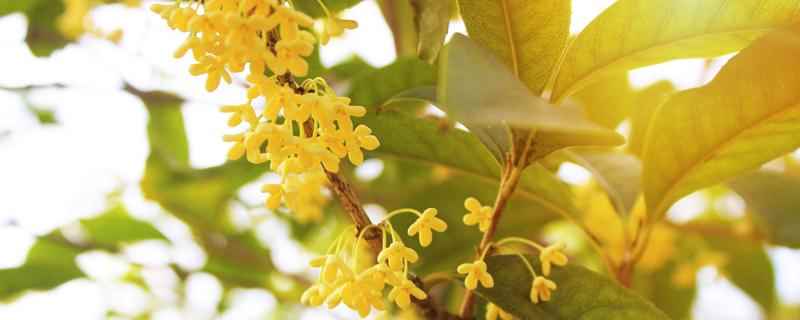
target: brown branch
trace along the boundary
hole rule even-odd
[[[476,256],[480,257],[485,250],[490,255],[492,241],[508,201],[515,191],[522,173],[527,166],[529,157],[532,153],[532,142],[535,132],[530,131],[518,136],[524,139],[515,141],[512,151],[506,155],[506,160],[502,171],[502,175],[498,192],[495,202],[491,222],[489,228],[484,234],[477,251]],[[460,316],[466,319],[471,317],[473,307],[475,300],[472,290],[467,290],[464,295],[460,310]],[[520,151],[518,145],[522,147]]]

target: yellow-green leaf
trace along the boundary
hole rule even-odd
[[[642,149],[649,124],[652,116],[658,107],[668,99],[670,94],[674,93],[677,90],[671,82],[665,80],[653,84],[637,92],[635,102],[635,107],[631,113],[630,119],[631,123],[631,131],[628,142],[628,150],[637,156],[641,156]]]
[[[674,95],[657,110],[649,127],[643,154],[645,196],[651,213],[660,216],[678,199],[694,191],[723,181],[747,170],[751,170],[772,159],[800,147],[800,56],[800,25],[790,29],[776,31],[761,39],[732,59],[709,85]]]
[[[571,8],[571,1],[559,0],[460,0],[459,3],[463,19],[470,36],[478,43],[488,48],[499,57],[528,88],[537,95],[542,93],[563,50],[569,31]]]
[[[745,200],[748,209],[756,219],[757,225],[769,242],[775,245],[788,246],[794,248],[800,248],[800,211],[800,199],[798,195],[800,191],[800,177],[787,175],[775,172],[759,171],[738,177],[729,183],[730,187]]]
[[[414,19],[418,34],[418,42],[417,53],[421,59],[430,63],[434,62],[444,42],[445,37],[448,32],[451,13],[451,2],[455,0],[409,0],[415,13]]]
[[[759,37],[778,27],[788,25],[800,16],[800,1],[796,0],[620,0],[610,7],[581,32],[568,51],[556,80],[553,95],[554,100],[559,100],[575,92],[581,87],[607,74],[663,62],[673,59],[697,57],[712,57],[740,50]]]
[[[720,267],[723,274],[734,284],[740,288],[753,299],[769,314],[776,307],[777,299],[777,292],[775,286],[775,273],[771,262],[764,246],[759,243],[753,242],[732,241],[728,238],[705,236],[711,247],[725,254],[726,262]]]
[[[626,216],[630,213],[641,191],[641,174],[642,166],[639,159],[629,154],[607,150],[595,150],[592,148],[586,148],[577,150],[564,150],[563,154],[576,163],[582,166],[591,172],[599,185],[606,191],[618,214]]]
[[[80,270],[75,260],[80,251],[70,246],[44,239],[38,239],[31,248],[24,264],[16,268],[6,269],[0,269],[0,299],[4,299],[14,297],[26,290],[48,290],[76,278],[81,277],[85,274]]]
[[[580,109],[575,106],[554,107],[541,98],[533,94],[491,52],[465,36],[456,34],[444,49],[441,57],[437,91],[437,102],[454,120],[458,120],[473,131],[491,126],[506,126],[522,129],[535,129],[534,149],[536,153],[530,159],[535,160],[556,150],[570,146],[609,145],[619,145],[625,140],[613,131],[587,120]],[[502,141],[509,138],[502,136],[493,136],[493,141]]]
[[[80,220],[80,224],[86,232],[87,240],[94,244],[106,246],[114,248],[133,242],[153,239],[168,240],[163,234],[150,223],[134,218],[122,204],[118,204],[99,215],[94,217]]]
[[[613,129],[617,127],[637,106],[635,105],[637,93],[630,85],[627,73],[620,73],[608,77],[600,81],[593,83],[579,91],[573,98],[580,103],[588,118],[593,121],[606,127]]]

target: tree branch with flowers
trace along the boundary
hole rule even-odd
[[[417,235],[422,249],[432,244],[433,232],[446,232],[448,225],[432,207],[425,210],[403,209],[393,211],[374,225],[365,212],[353,187],[340,174],[340,160],[347,157],[354,166],[364,163],[363,150],[377,150],[382,143],[367,124],[355,125],[352,119],[366,116],[367,108],[350,105],[351,99],[339,96],[323,78],[296,79],[308,76],[309,64],[304,60],[312,54],[317,38],[309,30],[315,22],[289,1],[214,0],[153,6],[153,10],[166,19],[170,27],[190,34],[175,54],[177,58],[191,52],[197,62],[189,70],[194,75],[207,75],[206,89],[213,92],[222,81],[231,82],[230,72],[247,72],[248,91],[245,104],[222,107],[222,111],[232,114],[228,125],[236,127],[245,122],[246,130],[224,138],[234,144],[228,156],[232,161],[245,156],[252,164],[267,164],[280,175],[280,183],[264,185],[267,209],[276,209],[284,204],[299,222],[320,221],[324,200],[319,191],[328,184],[353,222],[311,266],[320,269],[320,281],[305,291],[301,300],[306,305],[334,308],[343,303],[365,318],[373,309],[386,311],[385,298],[406,310],[415,302],[430,319],[454,317],[424,302],[430,295],[408,268],[420,258],[418,252],[407,246],[391,219],[403,213],[413,214],[416,220],[407,228],[408,237]],[[513,253],[524,266],[530,280],[527,297],[531,305],[547,304],[560,286],[552,277],[554,268],[564,268],[568,262],[564,242],[558,241],[549,245],[517,236],[495,239],[506,208],[527,169],[564,148],[579,146],[616,146],[623,141],[619,135],[567,107],[553,108],[549,103],[561,104],[565,96],[573,93],[593,74],[580,74],[587,59],[580,50],[591,34],[578,38],[570,51],[562,51],[566,44],[569,4],[546,1],[532,5],[505,0],[481,2],[461,1],[461,13],[473,39],[456,34],[437,59],[433,59],[447,30],[444,6],[425,1],[411,1],[422,52],[439,66],[437,87],[433,91],[419,90],[401,97],[427,100],[443,109],[477,136],[501,165],[498,188],[493,206],[485,206],[471,196],[464,201],[463,224],[476,225],[482,234],[472,262],[459,265],[456,273],[464,276],[465,290],[458,317],[465,319],[474,317],[477,288],[492,289],[497,285],[486,259],[499,254]],[[558,210],[582,229],[607,269],[623,286],[630,287],[635,264],[642,258],[654,228],[669,202],[664,202],[652,212],[640,211],[621,226],[624,237],[617,253],[581,217],[570,212],[572,208]],[[320,0],[316,1],[324,13],[318,38],[323,45],[359,24],[355,21],[338,18]],[[487,295],[486,317],[506,319],[527,313]],[[543,22],[525,23],[523,14],[545,14],[557,17]],[[538,251],[539,274],[525,254]],[[618,14],[630,1],[623,1],[610,9],[608,15]],[[362,242],[375,257],[361,262]],[[262,111],[256,111],[252,101],[263,97],[266,101]],[[643,308],[643,313],[658,318],[664,316],[659,310]],[[619,301],[638,299],[621,288]],[[527,42],[520,38],[527,31],[541,42]],[[530,46],[552,45],[546,55]],[[493,80],[488,82],[472,77],[476,74]],[[495,108],[489,115],[475,112]],[[618,67],[611,65],[603,72],[610,73]],[[497,29],[483,29],[494,22]],[[544,13],[545,2],[552,12]]]
[[[407,319],[690,319],[700,269],[710,267],[743,291],[768,316],[780,314],[769,246],[798,247],[796,210],[798,129],[800,32],[800,0],[617,0],[580,31],[571,22],[580,5],[560,0],[167,0],[146,3],[150,16],[157,16],[185,40],[175,46],[173,58],[191,60],[187,74],[203,78],[207,92],[238,85],[240,99],[218,109],[227,116],[227,163],[203,169],[192,168],[180,104],[194,98],[138,88],[127,82],[119,91],[143,103],[150,117],[147,129],[150,153],[139,185],[143,196],[188,227],[190,237],[206,255],[201,266],[192,269],[170,264],[183,282],[202,271],[231,287],[261,288],[270,292],[287,311],[274,317],[292,319],[310,308],[330,309],[364,318]],[[109,197],[110,209],[96,217],[78,220],[79,237],[64,228],[38,238],[22,266],[0,270],[0,298],[31,289],[45,289],[85,275],[75,261],[85,250],[102,250],[121,257],[131,241],[170,240],[152,225],[130,215],[115,195]],[[33,54],[44,56],[87,36],[119,45],[125,30],[97,28],[92,12],[96,7],[140,7],[137,1],[22,0],[0,7],[0,14],[22,12],[30,25],[27,42]],[[320,50],[359,29],[362,17],[342,13],[361,2],[383,15],[398,56],[391,64],[376,68],[355,55],[331,66],[323,65]],[[629,70],[683,58],[707,58],[695,89],[680,90],[668,81],[633,87]],[[273,245],[259,238],[256,225],[277,220],[300,245],[318,255],[308,261],[308,274],[283,271],[277,262],[290,257],[270,254]],[[684,222],[671,213],[685,209],[674,204],[688,195],[703,200],[706,210]],[[68,84],[52,83],[0,89],[24,98],[39,89],[69,90]],[[238,193],[253,183],[260,192],[257,205]],[[58,121],[39,106],[29,106],[41,123]],[[147,266],[138,263],[127,277],[142,277]],[[462,21],[468,35],[448,30]]]

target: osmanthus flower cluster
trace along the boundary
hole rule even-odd
[[[284,203],[300,223],[320,220],[326,198],[321,193],[326,183],[325,171],[338,172],[341,159],[347,157],[355,165],[363,163],[363,150],[373,150],[379,146],[379,141],[365,125],[354,125],[351,117],[361,117],[367,112],[364,107],[350,105],[350,99],[338,96],[321,78],[306,80],[299,84],[293,79],[307,75],[309,66],[305,60],[313,51],[316,40],[313,34],[306,30],[315,23],[308,15],[294,9],[289,2],[275,0],[206,0],[202,1],[177,1],[170,4],[154,4],[151,9],[162,16],[171,28],[188,33],[188,37],[174,53],[177,59],[190,52],[196,62],[190,68],[191,75],[206,75],[206,89],[213,92],[223,81],[231,83],[231,73],[246,72],[247,90],[247,102],[237,105],[222,106],[221,111],[230,114],[229,127],[243,128],[240,132],[224,136],[224,140],[233,144],[228,157],[233,160],[244,157],[253,164],[269,163],[271,169],[280,175],[280,183],[263,185],[262,191],[268,194],[264,205],[272,210]],[[354,21],[338,19],[328,16],[321,36],[326,40],[356,26]],[[263,108],[256,108],[261,97],[264,102]]]
[[[541,264],[542,276],[538,275],[528,260],[522,254],[517,254],[523,262],[533,278],[529,295],[530,301],[535,304],[550,300],[552,291],[557,289],[557,284],[547,277],[551,274],[552,266],[563,266],[567,264],[568,258],[563,252],[565,245],[561,241],[549,246],[544,246],[527,239],[515,237],[509,237],[500,240],[484,248],[477,260],[470,263],[465,263],[458,266],[457,273],[465,275],[464,283],[466,288],[470,290],[476,289],[479,283],[482,287],[489,288],[494,287],[494,279],[488,271],[484,259],[491,249],[502,248],[509,243],[516,243],[525,245],[539,251],[539,260]],[[470,197],[465,200],[464,205],[468,212],[463,218],[463,222],[467,225],[477,225],[481,232],[487,232],[492,222],[493,208],[488,206],[483,206],[477,199]],[[494,304],[489,304],[486,313],[486,319],[493,320],[500,318],[504,320],[511,319],[510,315]]]
[[[411,236],[419,234],[420,244],[424,247],[430,245],[432,238],[432,230],[441,232],[446,230],[448,224],[436,217],[437,213],[436,209],[430,208],[421,213],[412,209],[401,209],[389,214],[380,224],[370,226],[356,234],[354,228],[346,230],[324,255],[314,259],[309,263],[312,267],[321,269],[318,282],[305,291],[300,302],[310,306],[325,305],[329,308],[334,308],[343,303],[350,308],[357,311],[364,318],[373,310],[385,310],[384,289],[389,285],[388,299],[404,310],[410,307],[413,298],[420,300],[427,299],[427,294],[409,278],[409,264],[415,263],[419,258],[417,252],[406,246],[388,219],[398,214],[408,212],[416,214],[417,219],[406,232]],[[360,264],[359,255],[364,236],[373,227],[382,234],[382,248],[376,259],[366,267]]]

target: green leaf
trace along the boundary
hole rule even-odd
[[[476,292],[488,300],[520,318],[529,319],[670,319],[652,304],[635,293],[618,285],[612,280],[576,265],[570,264],[565,267],[555,267],[549,277],[559,286],[553,293],[550,301],[533,304],[529,298],[533,278],[518,255],[501,255],[485,258],[489,272],[494,278],[495,286],[489,289],[479,286]],[[529,259],[535,267],[539,265],[537,258],[531,257]]]
[[[437,57],[440,49],[441,49],[448,31],[451,13],[451,0],[410,0],[415,15],[414,19],[418,34],[418,43],[417,52],[421,60],[433,63]]]
[[[377,70],[360,56],[354,55],[349,58],[329,68],[328,72],[332,76],[338,79],[345,79],[349,80],[355,78],[356,76]]]
[[[2,16],[16,12],[20,12],[25,13],[29,12],[34,6],[38,4],[42,0],[18,0],[14,1],[3,1],[0,5],[0,16]]]
[[[376,0],[381,10],[381,12],[388,26],[392,33],[396,53],[398,57],[409,56],[415,56],[417,53],[418,40],[414,18],[414,10],[409,0]]]
[[[594,83],[584,88],[572,97],[580,103],[589,119],[608,128],[613,129],[617,127],[621,121],[630,115],[634,108],[639,108],[636,104],[636,92],[630,85],[627,73],[621,73],[610,76],[603,80]]]
[[[143,240],[158,239],[166,240],[166,237],[151,224],[134,218],[129,214],[125,207],[121,205],[116,205],[105,212],[95,217],[80,220],[80,224],[88,235],[88,240],[94,244],[113,247],[117,247],[122,244],[130,243]]]
[[[777,31],[761,39],[732,59],[709,85],[674,95],[656,111],[648,131],[643,154],[645,195],[650,213],[660,218],[672,204],[683,196],[701,188],[721,182],[738,174],[755,168],[770,160],[800,147],[800,73],[796,72],[800,67],[800,25],[790,29]]]
[[[641,191],[641,174],[642,166],[639,160],[635,157],[624,153],[605,150],[585,149],[579,149],[575,150],[566,150],[565,153],[576,163],[582,166],[590,171],[600,186],[605,190],[615,207],[617,213],[626,216],[630,213]]]
[[[800,178],[772,172],[761,171],[741,176],[729,182],[730,187],[746,201],[748,210],[754,214],[759,227],[766,236],[769,242],[778,245],[800,248],[800,213],[800,200],[797,196],[800,192]]]
[[[578,108],[574,106],[555,107],[533,94],[490,52],[464,36],[457,33],[445,48],[440,64],[437,94],[438,105],[443,106],[452,117],[471,129],[505,125],[515,128],[535,129],[534,148],[536,152],[530,159],[535,160],[563,147],[594,145],[614,145],[622,143],[624,139],[615,132],[585,119]],[[491,135],[494,141],[503,141],[507,137]]]
[[[354,6],[361,2],[361,0],[324,0],[320,1],[316,0],[293,0],[292,3],[296,9],[314,18],[320,18],[325,17],[325,13],[319,3],[321,2],[325,4],[329,11],[333,14],[337,13]]]
[[[711,247],[726,254],[727,263],[722,266],[722,273],[734,284],[740,288],[758,303],[768,315],[777,305],[777,295],[774,270],[768,255],[764,248],[760,243],[737,241],[733,241],[729,238],[711,237],[704,237],[710,242]]]
[[[23,265],[19,267],[10,269],[0,269],[0,299],[5,299],[13,297],[27,290],[48,290],[66,282],[84,276],[83,272],[79,269],[75,261],[76,257],[80,253],[77,249],[39,238],[32,246]]]
[[[548,82],[565,45],[569,31],[571,12],[571,1],[555,0],[460,0],[459,4],[467,30],[474,41],[487,48],[496,55],[527,87],[535,95],[541,94]],[[493,82],[493,77],[479,73],[474,73],[470,76],[484,82]]]
[[[609,74],[663,62],[674,59],[700,57],[713,57],[740,50],[756,39],[776,28],[788,25],[797,19],[800,8],[800,1],[793,0],[618,0],[582,31],[572,44],[566,55],[554,87],[553,100],[557,101],[575,92],[589,83],[600,79]]]
[[[34,2],[26,13],[28,20],[28,31],[25,40],[34,55],[40,57],[44,57],[49,56],[53,51],[63,48],[70,41],[64,37],[58,29],[56,24],[59,16],[63,13],[65,9],[63,1],[32,1]]]
[[[680,320],[685,319],[691,319],[691,308],[697,294],[697,287],[693,285],[686,287],[679,286],[674,283],[673,277],[679,265],[677,262],[673,262],[653,272],[639,274],[634,282],[636,291],[642,294],[668,315],[672,319]]]
[[[58,120],[56,116],[54,111],[46,108],[39,107],[28,105],[28,109],[37,119],[39,123],[43,125],[47,125],[58,124]]]
[[[431,86],[435,84],[435,71],[433,67],[415,57],[403,57],[398,59],[390,65],[362,74],[354,78],[351,85],[351,89],[347,95],[350,97],[354,105],[361,105],[369,107],[378,107],[397,95],[410,89],[418,87]]]
[[[637,92],[634,109],[631,116],[631,131],[628,143],[628,149],[637,156],[641,156],[642,149],[648,127],[651,121],[653,113],[663,104],[676,89],[672,83],[668,81],[659,81]]]
[[[147,128],[148,134],[148,138],[152,152],[159,155],[169,162],[170,165],[181,168],[189,168],[189,149],[188,140],[185,134],[185,129],[182,110],[181,111],[182,100],[172,95],[164,93],[154,93],[149,96],[143,98],[149,117]]]

